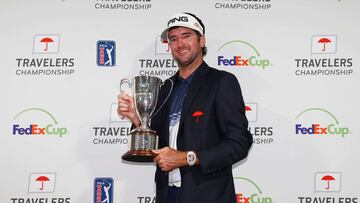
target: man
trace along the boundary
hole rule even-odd
[[[152,151],[157,155],[154,159],[157,165],[155,177],[156,185],[156,202],[161,203],[236,203],[234,184],[232,173],[232,165],[246,157],[252,144],[252,137],[248,130],[248,124],[245,114],[245,108],[240,87],[236,77],[232,74],[209,67],[202,59],[206,53],[205,40],[205,28],[202,22],[195,15],[187,13],[180,13],[173,16],[168,22],[167,27],[161,36],[162,40],[167,40],[171,49],[173,58],[177,61],[179,68],[178,72],[170,79],[175,84],[170,98],[152,119],[151,128],[159,133],[159,150]],[[134,125],[138,126],[140,122],[134,111],[133,99],[124,93],[119,94],[119,114],[130,119]],[[158,108],[165,100],[171,88],[170,82],[166,82],[160,92],[158,100]]]

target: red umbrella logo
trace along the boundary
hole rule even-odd
[[[318,43],[323,43],[323,47],[322,51],[325,51],[326,49],[326,43],[330,43],[332,41],[330,39],[326,38],[320,38],[322,39],[318,40]]]
[[[330,189],[329,182],[335,180],[335,178],[333,176],[327,175],[323,177],[322,178],[321,180],[327,181],[327,187],[324,189],[328,189],[326,190]]]
[[[192,116],[192,117],[196,117],[196,120],[194,120],[198,123],[201,115],[202,117],[204,114],[204,113],[200,111],[197,111],[193,113]]]
[[[245,111],[252,111],[251,107],[247,106],[245,106]]]
[[[46,48],[43,50],[46,51],[48,50],[48,43],[54,42],[53,39],[52,39],[48,37],[41,39],[40,43],[41,42],[42,42],[46,44]]]
[[[167,45],[167,49],[166,52],[169,52],[170,50],[168,42],[168,40],[162,40],[162,43]]]
[[[50,181],[50,179],[48,177],[44,176],[40,176],[35,180],[37,181],[41,181],[41,186],[40,190],[43,190],[44,188],[44,181]]]

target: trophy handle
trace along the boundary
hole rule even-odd
[[[166,98],[162,104],[160,106],[156,112],[152,114],[149,118],[149,120],[153,118],[162,108],[169,98],[171,94],[173,89],[174,83],[171,79],[166,79],[162,84],[161,82],[160,88],[165,84],[166,80],[169,80],[171,84],[171,88]]]
[[[124,89],[122,88],[124,84],[128,84],[129,87],[132,88],[132,85],[129,79],[125,78],[121,80],[120,83],[120,91],[121,91]]]

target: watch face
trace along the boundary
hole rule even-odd
[[[192,162],[195,160],[195,156],[192,154],[190,154],[189,157],[189,161]]]
[[[191,151],[187,153],[187,161],[189,166],[193,166],[195,164],[196,160],[196,156],[194,152]]]

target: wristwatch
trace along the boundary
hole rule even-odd
[[[196,154],[192,151],[188,151],[187,154],[187,161],[189,166],[193,166],[195,164],[196,160]]]

